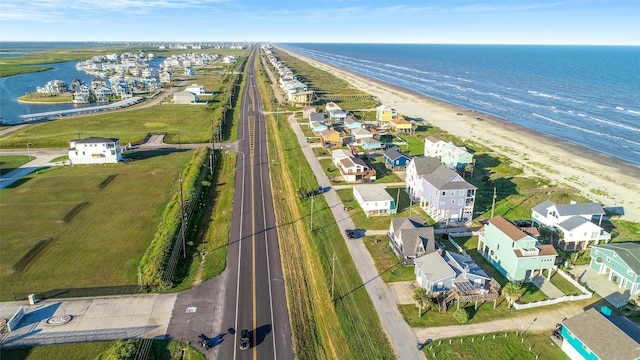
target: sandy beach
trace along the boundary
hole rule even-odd
[[[622,218],[629,221],[640,222],[640,166],[629,163],[597,152],[520,126],[492,116],[437,100],[409,90],[320,62],[279,48],[280,50],[305,61],[318,68],[332,73],[345,80],[354,87],[375,97],[382,103],[395,108],[397,112],[408,117],[419,117],[453,135],[463,140],[471,140],[486,145],[498,153],[510,159],[514,165],[523,168],[525,174],[536,175],[552,180],[556,186],[577,188],[582,195],[606,207],[623,205],[625,214]],[[478,121],[478,116],[484,120]]]

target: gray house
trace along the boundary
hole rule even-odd
[[[422,218],[413,217],[411,218],[396,218],[392,219],[387,236],[391,247],[398,257],[406,264],[413,264],[414,260],[421,256],[435,252],[436,251],[434,229],[431,227],[426,227]]]
[[[468,255],[449,252],[442,255],[438,252],[426,255],[415,260],[415,268],[416,282],[422,287],[427,289],[433,294],[450,291],[453,288],[465,292],[482,291],[489,288],[491,279]]]
[[[430,217],[438,222],[451,221],[468,221],[472,218],[476,192],[476,187],[466,181],[457,173],[444,165],[439,165],[439,160],[428,158],[413,158],[407,166],[406,187],[413,201],[417,201]],[[438,166],[434,166],[437,160]]]

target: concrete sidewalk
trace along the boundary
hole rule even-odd
[[[0,318],[10,319],[20,307],[24,306],[25,316],[19,323],[19,327],[7,335],[0,345],[4,347],[31,346],[89,341],[114,340],[124,338],[161,338],[165,337],[177,294],[170,294],[160,295],[154,294],[113,297],[105,297],[89,299],[49,300],[30,305],[25,302],[6,302],[0,303]],[[70,315],[72,320],[67,323],[60,325],[47,325],[46,320],[53,316],[65,316]]]
[[[380,278],[372,258],[362,241],[346,239],[346,243],[352,258],[355,263],[363,283],[377,311],[384,328],[399,359],[425,359],[424,353],[417,350],[418,339],[412,330],[404,320],[398,310],[393,292]],[[297,136],[301,148],[309,164],[317,179],[319,186],[326,187],[332,186],[330,182],[293,116],[288,119]],[[328,191],[323,194],[342,233],[347,229],[354,229],[354,225],[335,191]]]
[[[0,155],[30,155],[32,160],[9,172],[0,177],[0,190],[8,187],[25,176],[42,168],[57,165],[49,163],[54,159],[68,154],[68,150],[64,149],[33,149],[29,151],[20,149],[21,150],[4,150],[0,151]]]

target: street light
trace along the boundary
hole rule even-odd
[[[30,162],[32,159],[32,158],[30,154],[30,148],[31,142],[28,142],[27,144],[27,148],[29,160]]]

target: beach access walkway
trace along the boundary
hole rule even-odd
[[[362,241],[357,241],[346,239],[346,243],[352,258],[360,275],[363,284],[377,311],[383,326],[399,359],[426,359],[424,353],[416,349],[420,339],[419,339],[402,317],[398,309],[393,292],[382,280],[379,275],[372,258]],[[292,128],[295,132],[302,150],[318,182],[318,186],[330,187],[331,183],[314,154],[312,149],[307,142],[305,136],[292,115],[288,119]],[[354,225],[335,191],[328,191],[323,194],[332,212],[338,226],[344,235],[345,229],[354,229]]]

